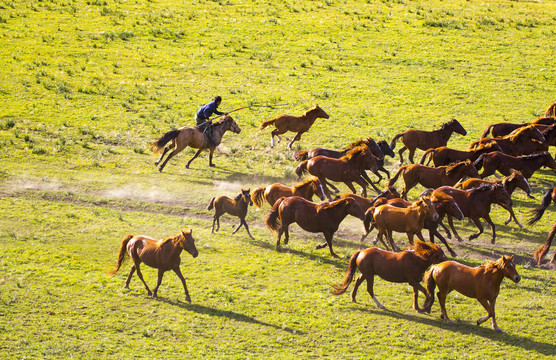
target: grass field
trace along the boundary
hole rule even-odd
[[[281,113],[298,115],[318,103],[331,117],[318,120],[294,147],[295,151],[319,146],[338,149],[363,136],[389,140],[409,127],[431,130],[456,117],[468,131],[467,136],[454,135],[448,145],[464,150],[490,122],[532,122],[555,100],[556,1],[312,1],[221,1],[33,0],[0,2],[0,292],[0,358],[7,358],[376,358],[495,358],[556,357],[556,288],[554,271],[533,266],[532,254],[543,242],[556,217],[550,209],[535,226],[503,225],[508,213],[495,206],[492,213],[498,235],[496,245],[490,244],[489,229],[476,240],[453,244],[460,262],[475,266],[503,255],[515,255],[522,281],[517,284],[504,280],[497,304],[497,320],[504,333],[495,333],[488,322],[478,327],[474,322],[485,312],[477,301],[452,292],[448,298],[448,311],[455,324],[443,324],[437,302],[430,315],[417,314],[411,307],[412,291],[408,285],[375,281],[375,293],[388,310],[379,310],[362,288],[355,304],[347,296],[331,297],[330,285],[341,282],[351,252],[371,245],[358,243],[363,228],[358,220],[348,217],[335,236],[334,246],[341,259],[332,259],[326,250],[314,250],[324,237],[292,227],[291,242],[277,253],[274,238],[261,221],[269,208],[250,209],[247,220],[256,240],[251,240],[243,230],[231,236],[236,219],[224,216],[221,231],[211,235],[212,214],[205,209],[213,195],[235,196],[241,188],[254,188],[276,182],[295,184],[295,162],[283,142],[270,149],[270,130],[258,131],[260,123]],[[114,268],[121,239],[127,234],[143,234],[162,239],[192,228],[200,257],[182,254],[182,268],[193,302],[187,304],[177,276],[167,272],[157,299],[149,298],[136,276],[129,290],[123,288],[130,261],[112,278],[104,274]],[[206,152],[186,170],[185,163],[195,152],[189,149],[172,158],[162,174],[157,171],[148,145],[170,129],[193,124],[195,110],[219,93],[223,98],[222,111],[255,104],[289,104],[280,108],[253,108],[231,114],[243,130],[239,135],[227,133],[214,158],[216,167],[209,169]],[[542,169],[530,179],[534,201],[518,190],[513,197],[516,216],[524,224],[546,189],[554,187],[555,173]],[[461,235],[470,235],[475,228],[464,220],[456,225]],[[156,283],[156,270],[143,269],[148,285]],[[398,159],[388,158],[387,167],[395,172]],[[405,245],[406,237],[398,233],[395,241]],[[423,189],[418,187],[409,192],[412,199]]]

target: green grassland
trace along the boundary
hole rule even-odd
[[[409,127],[432,130],[456,117],[468,131],[467,136],[454,135],[449,145],[464,150],[489,123],[533,121],[556,99],[554,88],[556,77],[556,1],[275,1],[19,0],[0,2],[0,352],[0,358],[405,358],[419,355],[432,358],[556,357],[556,292],[554,272],[532,265],[532,254],[543,242],[556,217],[549,209],[538,224],[520,229],[515,224],[503,225],[508,213],[494,206],[492,212],[498,234],[496,245],[491,245],[489,229],[474,242],[451,240],[461,262],[475,266],[505,254],[515,254],[523,280],[517,285],[505,279],[497,304],[497,321],[505,333],[497,334],[488,324],[474,325],[484,311],[476,301],[454,293],[448,297],[448,311],[455,324],[443,324],[437,303],[430,315],[412,311],[410,286],[375,280],[376,295],[388,310],[379,310],[362,288],[357,302],[329,295],[330,285],[341,282],[351,252],[370,245],[358,243],[363,225],[348,217],[335,236],[334,246],[341,259],[332,259],[326,250],[314,250],[323,237],[292,227],[291,242],[277,253],[274,238],[261,221],[268,208],[250,210],[248,219],[255,241],[242,230],[231,236],[236,220],[225,216],[219,233],[210,234],[212,215],[205,207],[214,195],[234,196],[242,188],[254,188],[276,182],[295,184],[295,162],[283,142],[270,149],[270,130],[258,131],[258,124],[281,113],[300,114],[318,102],[331,119],[318,121],[293,149],[317,147],[340,148],[362,136],[388,140]],[[133,278],[130,290],[123,290],[129,262],[112,278],[104,274],[114,267],[121,239],[127,234],[143,234],[162,239],[192,228],[200,257],[182,256],[182,268],[193,302],[187,304],[177,276],[167,272],[157,300],[148,297],[138,278]],[[289,104],[281,108],[253,108],[231,114],[242,128],[241,134],[226,134],[210,169],[204,153],[186,170],[185,163],[195,152],[188,149],[172,159],[160,175],[148,145],[168,130],[193,124],[195,110],[218,93],[224,98],[221,111],[256,104]],[[523,224],[556,178],[551,170],[541,170],[530,179],[535,201],[517,189],[513,196],[516,215]],[[475,228],[464,220],[456,225],[461,235],[470,235]],[[146,282],[155,285],[156,271],[144,267]],[[398,159],[387,158],[387,168],[396,171]],[[400,246],[408,240],[400,233],[395,237]],[[417,187],[410,192],[411,199],[424,189]]]

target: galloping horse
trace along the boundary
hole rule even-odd
[[[143,283],[149,296],[157,297],[157,292],[161,284],[164,273],[169,270],[173,270],[182,282],[186,297],[186,301],[191,302],[186,283],[180,269],[180,254],[184,249],[195,258],[198,256],[198,251],[195,246],[195,241],[192,236],[192,230],[190,230],[169,238],[157,241],[151,238],[144,236],[140,236],[128,235],[122,240],[116,269],[108,273],[108,275],[114,275],[120,268],[124,260],[127,253],[134,263],[125,282],[125,288],[129,288],[129,284],[135,271]],[[152,293],[144,279],[140,267],[142,262],[151,267],[158,269],[158,282]]]
[[[186,168],[188,168],[193,160],[205,149],[209,149],[209,166],[215,166],[212,161],[213,156],[216,146],[213,146],[202,132],[195,127],[183,127],[179,129],[169,131],[151,145],[153,148],[153,153],[157,153],[164,149],[161,156],[155,163],[156,166],[160,163],[168,151],[174,149],[167,157],[159,168],[160,173],[170,159],[188,146],[194,148],[199,149],[193,157],[187,163]],[[240,128],[231,116],[227,115],[220,120],[214,123],[213,138],[215,143],[219,144],[225,132],[229,130],[237,134],[241,132]],[[171,143],[165,147],[169,141]]]
[[[316,233],[322,232],[326,240],[324,244],[320,244],[315,248],[320,249],[328,246],[332,256],[337,258],[339,256],[332,250],[332,239],[341,222],[348,214],[363,220],[364,213],[354,199],[343,199],[327,203],[316,204],[297,196],[279,198],[273,206],[271,211],[264,217],[267,227],[273,231],[279,232],[275,248],[280,249],[280,240],[283,233],[285,235],[284,244],[287,244],[289,240],[289,230],[288,228],[291,223],[297,223],[300,227],[306,231]]]
[[[470,160],[466,160],[451,165],[438,167],[433,167],[417,164],[408,165],[400,167],[398,171],[388,182],[388,186],[393,186],[400,174],[403,173],[404,187],[402,194],[402,198],[406,199],[409,190],[418,184],[420,184],[427,188],[437,188],[441,186],[453,186],[464,177],[474,178],[479,176],[476,168]]]
[[[274,136],[278,136],[278,141],[282,141],[280,135],[286,133],[287,131],[298,132],[288,145],[287,149],[291,151],[291,147],[294,141],[300,140],[302,134],[308,131],[317,118],[329,119],[329,115],[317,105],[316,106],[306,111],[303,115],[299,116],[287,115],[283,114],[273,119],[265,121],[261,124],[259,130],[262,130],[271,125],[275,125],[275,129],[271,133],[271,147],[275,146]]]
[[[512,171],[516,170],[520,171],[525,178],[529,178],[539,169],[544,166],[556,171],[556,162],[547,151],[535,154],[516,157],[500,152],[496,152],[481,155],[474,163],[475,167],[479,170],[484,167],[484,172],[479,176],[482,178],[492,175],[497,171],[506,176],[511,175]]]
[[[416,149],[427,150],[431,148],[435,148],[448,145],[447,143],[453,132],[466,136],[467,132],[463,127],[456,119],[453,119],[442,125],[440,129],[432,131],[427,131],[412,129],[406,130],[405,132],[395,135],[391,141],[390,146],[392,150],[395,149],[395,143],[399,137],[404,145],[399,151],[400,159],[400,165],[403,164],[403,158],[402,154],[407,148],[409,151],[409,159],[411,163],[414,163],[414,154]]]
[[[511,216],[515,219],[515,215],[512,208],[512,202],[510,196],[501,184],[485,184],[479,187],[467,190],[463,190],[448,186],[441,187],[434,190],[433,193],[438,192],[446,194],[450,196],[455,200],[465,217],[470,218],[475,224],[480,232],[470,235],[469,240],[477,238],[483,231],[483,227],[480,221],[481,217],[489,224],[492,230],[491,244],[495,244],[495,227],[490,217],[490,209],[492,204],[495,203],[510,212]],[[448,221],[451,229],[459,242],[463,241],[454,228],[452,217],[448,215]]]
[[[371,248],[357,251],[352,254],[343,284],[333,286],[333,295],[338,295],[342,294],[346,291],[353,279],[355,273],[358,268],[361,273],[357,279],[351,294],[351,300],[356,303],[356,296],[358,288],[363,281],[367,280],[367,290],[377,306],[381,309],[386,309],[377,299],[374,294],[374,276],[376,275],[387,281],[397,283],[407,283],[413,287],[414,297],[413,308],[419,312],[425,311],[418,306],[418,296],[420,291],[427,296],[426,290],[420,283],[426,270],[430,265],[440,263],[447,259],[442,250],[435,244],[417,241],[408,248],[410,249],[397,253],[386,251],[376,248]]]
[[[322,202],[326,199],[323,188],[318,178],[313,177],[291,187],[279,183],[275,183],[266,187],[261,187],[257,188],[253,191],[252,198],[256,206],[260,209],[263,205],[265,200],[272,206],[281,197],[300,196],[312,202],[313,195],[317,195]]]
[[[367,194],[366,187],[366,183],[361,177],[362,170],[371,169],[376,172],[377,167],[375,159],[367,147],[357,147],[352,150],[342,157],[338,159],[331,158],[323,156],[318,156],[302,162],[294,169],[299,178],[306,171],[318,178],[324,189],[327,198],[331,199],[330,191],[327,186],[329,184],[327,179],[338,182],[344,182],[350,189],[353,193],[357,193],[352,183],[355,182],[361,186],[363,190],[363,195],[365,198]]]
[[[542,126],[547,126],[551,125],[556,124],[556,118],[552,117],[544,117],[538,119],[531,123],[526,123],[520,124],[510,123],[506,122],[488,125],[483,132],[479,139],[487,138],[490,135],[491,138],[503,137],[515,131],[524,127],[532,125],[536,127],[538,130],[542,131]]]
[[[250,233],[248,225],[245,220],[249,205],[253,206],[253,202],[251,199],[250,190],[243,190],[233,199],[226,196],[221,196],[213,197],[208,205],[207,210],[215,209],[213,220],[211,233],[218,231],[220,226],[219,219],[223,214],[227,213],[231,215],[239,217],[240,223],[232,233],[235,234],[243,224],[250,238],[254,239]],[[218,225],[215,231],[215,223]]]
[[[494,262],[474,268],[452,261],[446,261],[432,267],[425,276],[425,282],[427,286],[428,296],[424,305],[425,310],[430,313],[431,308],[434,302],[434,294],[436,286],[438,286],[438,298],[442,313],[441,317],[447,323],[451,323],[446,311],[445,303],[448,294],[453,290],[471,298],[476,298],[489,314],[481,317],[477,321],[477,326],[491,318],[492,320],[492,326],[495,331],[502,332],[496,323],[495,312],[495,305],[502,280],[506,277],[517,284],[521,278],[517,271],[512,257],[503,256]]]
[[[541,205],[531,211],[533,216],[528,222],[529,225],[532,225],[541,219],[545,211],[552,202],[556,203],[556,187],[547,190],[544,195],[541,201]]]
[[[516,156],[536,153],[542,151],[548,151],[548,146],[546,140],[540,131],[533,126],[526,126],[515,131],[515,132],[503,137],[495,138],[485,138],[472,142],[469,148],[471,150],[473,149],[489,143],[496,143],[505,154]]]
[[[449,165],[453,163],[468,160],[474,162],[478,157],[484,153],[487,153],[495,151],[502,151],[500,147],[495,143],[490,143],[477,147],[479,148],[466,151],[458,150],[446,147],[433,148],[426,151],[422,156],[418,164],[429,165],[430,161],[432,160],[435,167]],[[427,156],[430,156],[426,164],[425,163]]]
[[[388,248],[383,239],[384,234],[390,244],[392,250],[400,250],[393,241],[392,232],[403,232],[407,234],[410,244],[413,244],[413,236],[416,235],[421,241],[425,241],[420,231],[424,228],[424,223],[426,216],[430,217],[433,221],[437,221],[439,216],[429,197],[423,197],[406,208],[402,208],[390,205],[381,205],[375,208],[371,208],[365,213],[364,224],[366,231],[370,231],[371,225],[374,225],[378,230],[377,238],[381,241],[386,248]]]
[[[547,237],[545,244],[538,249],[534,254],[533,257],[537,262],[538,265],[540,265],[542,261],[542,259],[548,252],[550,248],[552,240],[556,234],[556,222],[551,229]],[[556,259],[556,255],[555,253],[552,259],[552,263]]]

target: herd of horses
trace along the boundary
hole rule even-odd
[[[556,102],[547,109],[545,116],[531,123],[521,124],[504,123],[489,125],[478,140],[473,142],[467,151],[446,147],[453,132],[466,136],[466,130],[455,118],[433,131],[410,129],[394,136],[389,144],[384,140],[376,142],[370,137],[352,143],[340,150],[317,148],[307,151],[297,151],[292,155],[299,163],[295,170],[301,182],[292,186],[277,183],[251,190],[243,190],[233,199],[226,196],[217,196],[211,199],[208,210],[214,209],[212,232],[219,230],[219,218],[226,212],[241,219],[233,234],[243,226],[252,239],[245,217],[251,204],[261,208],[267,203],[272,207],[262,219],[270,230],[277,233],[276,248],[280,250],[282,234],[286,245],[289,240],[289,226],[295,223],[308,232],[324,234],[325,241],[317,249],[328,247],[331,256],[338,257],[333,249],[333,237],[341,222],[349,215],[362,220],[365,231],[360,242],[375,228],[378,232],[374,245],[380,241],[385,249],[374,247],[352,253],[343,284],[334,286],[332,294],[339,295],[346,291],[358,269],[360,273],[350,297],[355,302],[357,289],[365,279],[368,292],[379,308],[385,308],[374,295],[373,280],[375,274],[387,281],[409,283],[414,289],[414,309],[420,312],[431,312],[436,287],[443,319],[450,323],[445,306],[446,295],[453,290],[477,299],[488,313],[476,321],[478,325],[491,317],[493,330],[501,331],[496,323],[494,307],[501,281],[506,277],[517,283],[520,279],[511,255],[473,269],[447,259],[443,250],[433,242],[437,237],[453,257],[458,256],[438,229],[443,228],[449,240],[453,234],[458,241],[463,241],[454,227],[453,219],[461,220],[466,217],[474,223],[479,231],[469,236],[470,241],[483,233],[482,218],[492,229],[491,244],[495,243],[496,236],[495,225],[490,217],[491,205],[496,204],[509,212],[506,225],[512,220],[522,228],[513,211],[512,194],[518,187],[531,197],[528,179],[543,166],[556,171],[556,162],[548,152],[548,147],[556,144]],[[127,235],[122,241],[115,273],[120,267],[127,253],[134,262],[126,281],[126,288],[136,270],[149,295],[156,296],[165,271],[173,270],[182,281],[187,301],[191,300],[179,267],[181,250],[187,250],[194,258],[198,255],[191,232],[183,232],[179,235],[158,241],[142,236]],[[212,156],[215,149],[200,130],[193,127],[184,127],[167,133],[152,144],[153,152],[162,152],[156,166],[168,155],[158,170],[162,172],[169,159],[188,146],[199,149],[187,166],[205,149],[209,149],[209,165],[213,167]],[[288,150],[317,119],[330,117],[321,107],[315,106],[300,116],[282,115],[262,123],[261,130],[269,126],[276,127],[271,133],[271,147],[275,146],[274,138],[290,131],[297,133],[288,145]],[[214,124],[214,137],[217,144],[228,129],[238,134],[242,130],[230,116],[226,115]],[[152,293],[143,279],[139,266],[141,262],[159,269],[158,282]],[[538,221],[551,202],[556,202],[556,188],[547,191],[540,206],[534,210],[529,225]],[[394,149],[398,139],[404,146],[398,151],[400,167],[392,177],[384,166],[385,156],[395,157]],[[539,264],[548,251],[556,231],[555,223],[544,245],[533,256]],[[406,233],[410,247],[402,252],[394,241],[393,232]],[[418,184],[426,188],[415,201],[407,201],[408,192]],[[333,182],[345,184],[353,193],[341,194]],[[376,186],[383,179],[379,171],[389,178],[383,191]],[[401,194],[394,187],[400,175],[404,184]],[[416,149],[425,151],[417,164],[413,162]],[[503,179],[483,179],[497,172],[507,177]],[[418,292],[426,295],[422,309],[418,303]],[[410,164],[403,166],[403,154],[407,149]],[[378,193],[372,198],[367,197],[368,185]],[[422,229],[429,229],[429,243],[422,236]],[[371,171],[379,180],[372,181],[365,171]],[[358,195],[354,183],[360,186],[362,196]],[[312,202],[315,195],[323,202]],[[312,176],[301,181],[304,173]],[[446,217],[449,228],[443,224]],[[424,277],[426,286],[420,285]]]

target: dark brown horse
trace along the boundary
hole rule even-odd
[[[253,201],[258,208],[262,208],[265,200],[272,206],[281,197],[299,196],[311,201],[315,194],[322,202],[326,199],[323,188],[318,178],[313,177],[291,187],[279,183],[275,183],[266,187],[256,188],[252,194]]]
[[[239,217],[240,223],[232,233],[235,234],[243,224],[250,238],[254,239],[250,233],[248,225],[245,220],[249,205],[253,205],[250,193],[250,189],[244,190],[242,189],[240,193],[233,199],[226,196],[218,196],[212,198],[207,208],[208,210],[212,210],[214,207],[215,212],[213,220],[211,233],[218,231],[220,226],[219,219],[223,214],[227,213],[231,215]],[[217,224],[216,230],[215,228],[215,224]]]
[[[481,139],[489,137],[489,135],[493,138],[502,137],[508,135],[513,132],[524,127],[532,125],[536,127],[542,132],[542,126],[547,126],[556,124],[556,118],[552,117],[543,117],[545,118],[540,118],[531,123],[525,123],[521,124],[511,123],[506,122],[488,125],[483,132],[480,138]]]
[[[551,203],[556,203],[556,187],[547,190],[544,195],[541,201],[541,205],[531,211],[533,216],[528,222],[529,225],[532,225],[541,219],[545,211]]]
[[[346,155],[338,159],[331,158],[323,156],[318,156],[302,162],[295,169],[296,174],[300,177],[306,171],[317,177],[323,186],[326,195],[328,199],[332,199],[330,191],[326,185],[329,185],[328,180],[345,183],[353,193],[357,193],[352,183],[354,182],[360,185],[363,190],[363,195],[365,198],[367,194],[366,187],[366,183],[361,176],[361,172],[367,169],[377,170],[375,158],[366,147],[357,147],[352,150]]]
[[[426,290],[420,283],[426,270],[430,265],[439,263],[445,261],[446,257],[441,249],[434,244],[417,241],[408,248],[410,249],[397,253],[386,251],[376,248],[371,248],[357,251],[352,254],[343,284],[333,286],[333,295],[341,295],[347,290],[358,268],[361,273],[355,283],[354,287],[351,293],[351,300],[356,303],[356,296],[358,288],[363,281],[367,280],[367,290],[377,306],[381,309],[386,309],[374,295],[374,277],[378,276],[389,282],[400,283],[407,283],[413,287],[414,297],[413,308],[419,312],[425,311],[419,307],[418,300],[419,291],[428,296]]]
[[[369,232],[372,226],[376,227],[378,231],[377,237],[387,249],[388,247],[382,238],[385,234],[392,250],[400,250],[393,241],[392,232],[401,232],[406,233],[410,244],[413,244],[413,237],[417,236],[421,241],[425,241],[420,231],[423,229],[425,220],[428,217],[435,221],[439,220],[439,216],[429,197],[423,197],[406,207],[400,207],[387,204],[371,208],[366,212],[364,220],[364,225],[367,232]]]
[[[488,143],[488,144],[479,146],[478,148],[467,151],[458,150],[446,147],[442,147],[430,149],[425,152],[420,159],[419,164],[429,165],[431,159],[435,167],[450,165],[450,164],[462,161],[470,160],[473,163],[480,155],[494,151],[501,151],[501,148],[495,143]],[[425,163],[427,157],[429,157],[428,161]]]
[[[278,141],[282,141],[280,135],[286,133],[287,131],[298,132],[288,145],[287,149],[291,149],[293,142],[300,140],[302,134],[308,131],[317,118],[329,119],[329,115],[317,105],[306,111],[303,115],[299,116],[288,115],[284,114],[270,120],[264,121],[260,126],[259,130],[262,130],[271,125],[275,125],[275,129],[271,133],[271,147],[275,146],[274,136],[278,136]]]
[[[213,146],[209,141],[203,132],[195,127],[183,127],[179,129],[169,131],[151,145],[153,149],[153,153],[157,153],[163,150],[162,154],[155,164],[158,165],[162,160],[168,151],[173,149],[159,168],[161,173],[169,160],[188,146],[194,148],[199,149],[193,157],[187,163],[186,168],[188,168],[193,160],[205,149],[209,149],[209,166],[215,166],[212,161],[213,154],[217,146]],[[219,144],[225,132],[229,130],[237,134],[241,132],[240,128],[231,116],[227,115],[220,120],[214,123],[213,138],[216,144]],[[171,143],[167,146],[164,146],[168,143]]]
[[[134,263],[125,282],[125,288],[129,288],[129,284],[135,271],[143,283],[149,296],[157,297],[157,292],[161,284],[164,273],[169,270],[173,270],[182,282],[186,297],[186,301],[191,302],[186,283],[180,269],[180,255],[183,249],[191,254],[194,258],[198,256],[198,252],[195,246],[195,241],[192,236],[192,230],[190,230],[169,238],[157,241],[151,238],[144,236],[127,235],[121,242],[116,269],[108,273],[108,275],[114,275],[120,268],[124,260],[127,253]],[[156,286],[152,292],[144,280],[140,267],[142,262],[151,267],[158,269],[158,281]]]
[[[496,323],[495,310],[495,305],[502,280],[506,277],[517,284],[521,278],[517,271],[512,257],[502,256],[499,260],[474,268],[452,261],[447,261],[434,266],[429,270],[425,276],[425,280],[428,295],[424,305],[425,310],[429,313],[434,302],[434,293],[437,286],[438,288],[438,298],[442,313],[441,317],[447,323],[451,323],[446,310],[445,304],[447,296],[451,291],[455,290],[465,296],[472,298],[476,298],[487,311],[488,315],[480,317],[477,321],[477,326],[491,318],[493,329],[499,332],[503,332]]]
[[[406,199],[409,190],[418,184],[420,184],[426,188],[437,188],[441,186],[452,186],[465,177],[471,177],[469,178],[479,177],[477,170],[471,161],[467,160],[450,165],[438,167],[433,167],[417,164],[408,165],[400,167],[398,171],[388,182],[388,186],[393,186],[400,174],[403,174],[404,186],[402,193],[402,197]]]
[[[556,172],[556,162],[549,153],[545,151],[540,153],[516,157],[500,152],[494,152],[481,155],[474,163],[475,167],[479,170],[484,167],[483,173],[479,175],[482,178],[492,175],[497,171],[506,176],[510,176],[514,169],[520,171],[525,178],[530,178],[534,173],[542,167],[547,167]]]
[[[326,242],[317,246],[317,250],[328,246],[332,256],[337,257],[332,248],[332,239],[341,222],[348,214],[363,220],[364,213],[354,199],[343,199],[328,203],[316,204],[297,196],[287,197],[281,198],[273,205],[272,209],[264,218],[268,228],[278,233],[276,248],[280,249],[280,240],[283,233],[285,235],[284,244],[287,244],[289,240],[289,225],[296,222],[300,227],[306,231],[316,233],[323,232]]]
[[[511,213],[511,216],[515,218],[512,206],[512,201],[510,196],[501,184],[485,184],[479,187],[467,190],[463,190],[448,186],[441,187],[434,190],[433,193],[443,193],[449,195],[455,200],[465,217],[470,218],[475,224],[480,232],[470,235],[469,240],[477,238],[483,231],[483,227],[480,221],[482,217],[490,226],[492,230],[492,234],[491,243],[494,244],[496,235],[495,231],[495,227],[490,217],[491,204],[497,204]],[[463,241],[454,228],[452,217],[448,215],[448,221],[451,228],[458,241]]]
[[[548,252],[550,248],[552,240],[556,234],[556,222],[552,227],[547,237],[545,244],[538,249],[534,254],[533,256],[535,260],[536,260],[538,265],[540,265],[542,261],[542,259]],[[552,257],[552,262],[554,262],[556,258],[556,254]]]
[[[428,131],[412,129],[406,130],[405,132],[395,135],[391,141],[390,146],[394,150],[396,141],[399,137],[404,145],[399,151],[400,159],[400,165],[403,164],[403,157],[402,153],[407,149],[409,150],[409,159],[411,163],[414,163],[414,154],[416,149],[427,150],[431,148],[435,148],[448,145],[447,143],[453,132],[466,136],[467,132],[463,127],[456,119],[453,119],[442,125],[440,129],[432,131]]]
[[[517,130],[515,132],[503,137],[495,138],[485,138],[472,142],[469,149],[471,150],[490,143],[494,143],[498,145],[503,152],[509,155],[517,156],[522,155],[531,154],[542,151],[548,151],[548,145],[545,138],[539,130],[533,126],[527,126]]]

